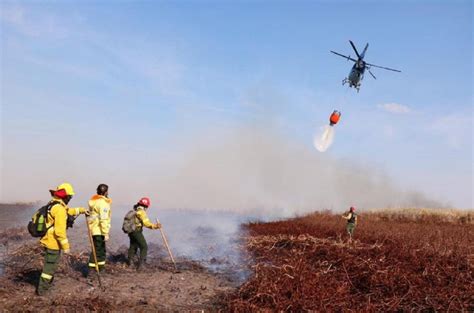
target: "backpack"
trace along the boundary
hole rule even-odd
[[[131,210],[125,215],[124,219],[122,229],[124,233],[129,234],[135,231],[136,231],[137,228],[135,222],[136,212],[135,210]]]
[[[353,212],[350,213],[352,213],[351,217],[348,221],[348,223],[355,223],[356,217],[358,215]]]
[[[41,238],[45,236],[47,232],[53,225],[46,227],[46,223],[48,214],[50,214],[50,210],[54,205],[60,203],[56,201],[53,201],[38,209],[32,217],[31,221],[28,222],[27,228],[32,237],[39,237]]]

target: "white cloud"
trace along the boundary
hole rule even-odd
[[[407,106],[401,104],[395,103],[387,103],[385,104],[381,104],[377,105],[378,108],[386,111],[390,113],[399,114],[406,114],[411,112],[412,110]]]

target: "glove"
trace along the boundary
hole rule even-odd
[[[89,216],[90,214],[90,213],[89,209],[84,208],[80,208],[80,213],[82,214],[86,214],[84,215]]]
[[[70,255],[71,251],[70,253],[70,249],[66,249],[68,250],[63,250],[63,253],[66,255]]]
[[[107,242],[109,239],[109,234],[105,234],[104,236],[104,240]]]

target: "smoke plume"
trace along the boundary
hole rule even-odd
[[[194,208],[237,211],[246,213],[281,217],[304,213],[319,209],[327,209],[342,210],[351,205],[364,208],[411,206],[430,206],[437,205],[416,192],[406,192],[395,186],[384,172],[368,165],[353,164],[348,160],[340,160],[317,152],[308,145],[294,140],[274,130],[254,127],[236,129],[225,134],[213,133],[213,137],[194,138],[194,143],[184,150],[174,165],[164,172],[154,181],[161,206],[172,208]]]

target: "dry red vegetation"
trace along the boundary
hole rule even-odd
[[[248,232],[247,248],[254,258],[253,274],[229,300],[229,310],[242,312],[257,311],[362,311],[474,311],[473,252],[474,226],[469,219],[444,219],[438,215],[427,215],[419,217],[369,213],[359,215],[360,220],[355,232],[356,241],[350,244],[346,242],[344,222],[339,215],[327,213],[317,213],[289,220],[267,223],[251,223],[244,226]]]

